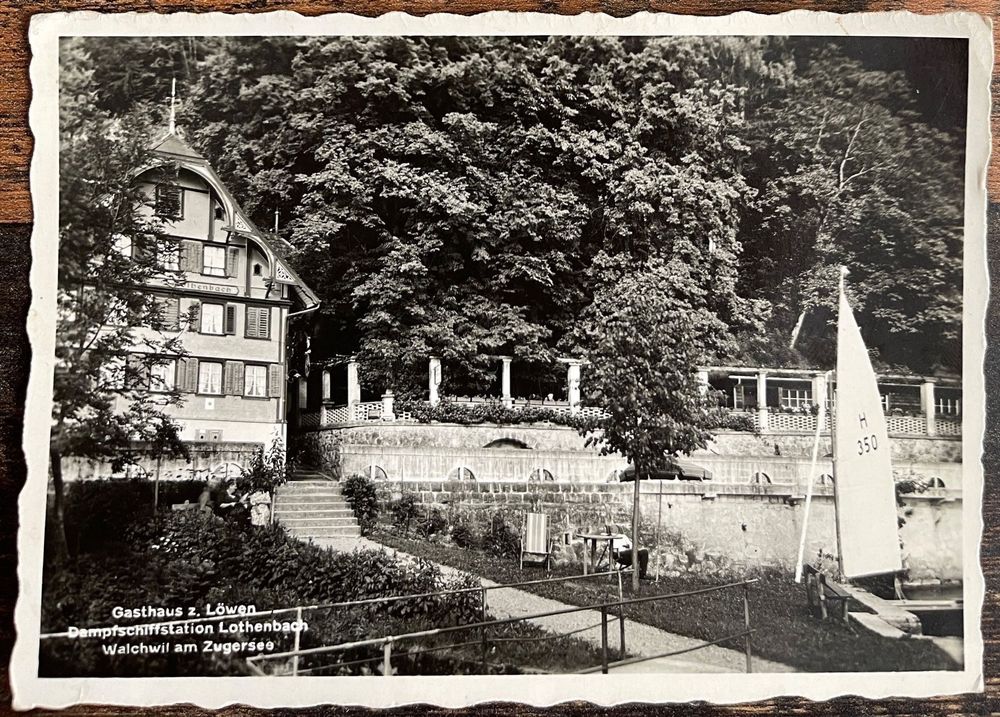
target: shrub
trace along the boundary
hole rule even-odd
[[[377,524],[378,512],[378,504],[375,484],[369,477],[356,474],[348,478],[343,484],[343,493],[351,507],[359,524],[362,535],[370,535]]]
[[[424,593],[472,587],[476,581],[466,576],[445,579],[437,565],[426,561],[402,561],[382,549],[340,553],[294,539],[277,526],[254,528],[240,521],[187,511],[165,516],[162,531],[136,530],[131,547],[58,567],[44,580],[42,628],[45,632],[64,631],[68,625],[93,626],[112,624],[111,609],[117,605],[144,605],[168,607],[203,606],[209,602],[256,605],[258,609]],[[426,597],[354,609],[312,612],[308,632],[303,634],[302,648],[424,627],[457,624],[476,620],[481,606],[478,592]],[[102,654],[97,642],[49,640],[42,644],[41,672],[48,676],[198,674],[239,674],[246,668],[242,657],[201,656],[177,661],[147,656],[110,658]],[[290,648],[290,637],[283,636],[283,649]]]
[[[417,512],[416,499],[412,493],[406,493],[391,504],[389,509],[392,516],[393,525],[403,530],[405,535],[409,533],[410,528]]]
[[[437,508],[431,508],[429,509],[424,509],[423,514],[417,525],[418,533],[425,538],[444,533],[448,526],[448,521],[442,512]]]
[[[510,425],[545,422],[575,427],[578,423],[577,417],[542,406],[523,406],[516,409],[509,408],[499,401],[493,401],[482,403],[464,403],[452,401],[441,401],[435,405],[416,401],[401,401],[396,404],[396,413],[408,413],[416,420],[423,423],[435,421],[468,425],[482,423],[490,423]]]
[[[65,522],[67,538],[72,554],[99,552],[120,545],[129,529],[138,525],[152,525],[154,483],[144,478],[123,479],[77,481],[67,484],[65,498]],[[161,481],[159,487],[159,503],[161,511],[168,511],[173,503],[196,502],[206,483],[200,480]],[[53,534],[47,530],[46,536]]]
[[[483,540],[483,548],[497,557],[515,557],[519,555],[521,545],[519,531],[510,525],[503,514],[498,512],[492,516],[487,534]]]
[[[472,522],[463,516],[457,516],[452,524],[451,537],[454,543],[459,547],[467,549],[472,549],[479,548],[481,544],[481,538]]]
[[[260,446],[251,458],[248,467],[236,481],[237,495],[242,496],[258,492],[273,493],[277,487],[285,483],[288,476],[284,452],[279,442],[275,440],[266,452]]]

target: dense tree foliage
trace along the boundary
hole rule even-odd
[[[834,267],[849,265],[862,329],[884,363],[920,371],[959,367],[963,185],[962,125],[930,115],[912,77],[882,67],[843,41],[802,38],[643,38],[323,37],[131,40],[88,38],[86,61],[97,105],[113,115],[144,110],[157,121],[154,101],[170,92],[168,72],[178,77],[182,101],[181,124],[262,227],[279,211],[281,233],[295,248],[294,263],[323,300],[313,357],[359,352],[369,384],[411,394],[420,391],[429,353],[445,358],[445,391],[481,392],[495,380],[493,354],[516,356],[515,393],[545,393],[558,373],[553,357],[588,352],[599,338],[579,330],[601,289],[646,273],[651,263],[669,267],[676,296],[697,302],[707,325],[726,327],[704,360],[827,364],[830,334],[822,331],[789,350],[789,338],[801,312],[822,326],[834,296]]]
[[[135,168],[154,162],[143,146],[147,126],[132,113],[114,118],[93,103],[84,49],[78,43],[64,47],[61,92],[60,145],[58,318],[50,450],[55,492],[56,532],[62,537],[62,461],[71,456],[108,461],[115,470],[136,459],[137,446],[158,456],[183,454],[176,425],[163,410],[181,399],[171,386],[156,385],[156,376],[150,372],[155,364],[184,355],[175,326],[171,326],[156,297],[141,287],[155,278],[168,284],[180,278],[162,269],[155,246],[169,246],[158,218],[139,209],[148,199],[139,186]],[[65,549],[65,538],[55,543]]]

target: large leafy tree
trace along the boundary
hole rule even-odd
[[[960,337],[964,180],[964,154],[959,135],[931,126],[917,111],[919,97],[903,73],[871,70],[838,52],[822,47],[800,52],[798,72],[784,88],[776,88],[759,104],[749,143],[756,147],[748,167],[748,180],[760,188],[759,197],[747,211],[745,238],[748,252],[758,260],[746,269],[745,279],[755,292],[774,300],[787,328],[801,313],[833,321],[838,265],[851,267],[859,317],[868,345],[878,351],[883,363],[925,372],[942,367],[960,371]],[[829,333],[816,343],[803,342],[803,349],[813,363],[825,364],[829,356]]]
[[[768,331],[741,333],[736,361],[822,364],[829,353],[822,342],[787,349],[793,326],[803,310],[820,319],[833,297],[829,272],[846,263],[857,277],[862,328],[885,362],[922,370],[958,364],[962,195],[961,119],[932,109],[942,90],[914,75],[885,70],[889,63],[866,42],[815,38],[277,38],[142,41],[96,38],[85,41],[103,60],[92,64],[113,90],[102,106],[120,113],[168,91],[167,71],[180,79],[181,121],[261,226],[270,226],[279,209],[280,233],[296,247],[291,259],[323,299],[315,356],[360,352],[371,383],[407,392],[419,388],[427,353],[444,356],[450,391],[481,391],[495,378],[493,353],[518,357],[515,390],[533,392],[554,379],[552,357],[576,351],[573,328],[592,300],[605,268],[660,255],[712,256],[699,279],[718,288],[718,315],[768,320]],[[885,40],[895,49],[913,50],[913,42]]]
[[[158,385],[153,366],[184,354],[177,336],[179,318],[166,316],[158,299],[145,287],[153,278],[168,285],[180,278],[162,267],[160,259],[170,244],[156,215],[141,209],[149,200],[142,190],[135,170],[155,164],[144,148],[147,126],[131,117],[112,119],[97,108],[91,74],[78,69],[84,62],[65,62],[61,79],[59,223],[59,264],[56,349],[50,458],[54,486],[55,548],[64,557],[67,550],[63,522],[63,460],[70,456],[109,462],[115,471],[135,460],[141,447],[158,455],[183,453],[176,426],[164,410],[181,399],[168,385]],[[71,42],[62,49],[69,57],[84,50]]]
[[[601,287],[586,315],[586,328],[581,331],[586,360],[585,377],[590,402],[604,410],[604,417],[581,422],[580,429],[605,454],[622,454],[635,468],[632,523],[633,556],[640,550],[640,484],[669,456],[685,455],[706,444],[719,407],[696,377],[696,368],[710,357],[727,351],[732,335],[728,324],[712,307],[711,296],[685,261],[651,259]],[[638,589],[638,570],[633,571],[633,587]]]

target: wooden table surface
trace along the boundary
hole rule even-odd
[[[573,14],[586,11],[603,12],[620,16],[643,10],[710,15],[746,10],[769,14],[802,7],[839,12],[907,9],[920,14],[964,9],[997,18],[1000,6],[997,0],[929,0],[922,2],[717,2],[693,0],[666,2],[515,0],[504,2],[485,0],[437,0],[368,2],[356,0],[298,2],[258,0],[187,2],[180,0],[153,0],[125,2],[0,0],[0,246],[3,250],[4,269],[0,283],[0,463],[0,667],[0,711],[9,711],[10,695],[5,667],[14,638],[13,609],[17,591],[16,562],[17,497],[26,475],[21,449],[21,421],[30,354],[24,326],[29,304],[30,226],[32,215],[28,179],[32,141],[26,118],[30,94],[27,30],[31,14],[56,10],[257,12],[284,9],[311,15],[340,11],[372,16],[394,9],[421,15],[441,11],[466,14],[499,9]],[[787,697],[737,706],[626,706],[607,711],[614,714],[832,715],[836,714],[907,715],[980,714],[1000,713],[1000,625],[998,618],[997,578],[1000,573],[1000,491],[997,480],[998,436],[994,406],[1000,374],[1000,361],[992,348],[986,356],[988,410],[985,452],[984,534],[981,558],[988,585],[982,623],[985,642],[986,693],[924,700],[891,699],[870,701],[847,697],[820,704]],[[507,704],[491,704],[458,713],[592,715],[597,711],[583,703],[570,703],[547,710]],[[181,706],[147,710],[90,707],[73,708],[63,714],[106,714],[141,713],[169,715],[200,714],[197,709]],[[996,299],[991,299],[987,320],[987,334],[992,339],[1000,325],[1000,313]],[[1000,174],[994,161],[989,172],[990,201],[1000,201]],[[429,707],[394,709],[397,714],[440,714],[447,711]],[[1000,231],[1000,205],[990,205],[990,233]],[[991,245],[989,252],[992,273],[1000,272],[1000,252]],[[258,712],[244,707],[233,707],[222,712],[241,715]],[[336,714],[368,714],[369,709],[333,709]],[[301,714],[330,714],[331,709],[296,710]],[[992,119],[995,136],[1000,127],[996,107]]]

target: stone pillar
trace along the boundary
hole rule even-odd
[[[306,411],[308,407],[308,383],[305,377],[300,376],[296,379],[298,395],[298,405],[299,411]]]
[[[327,368],[322,371],[322,401],[330,401],[332,394],[332,386],[331,373]]]
[[[818,373],[813,375],[812,380],[812,404],[817,407],[817,420],[821,422],[821,430],[823,430],[823,425],[826,415],[827,383],[825,373]]]
[[[709,375],[709,371],[704,369],[699,369],[697,372],[697,379],[701,390],[703,394],[707,394],[710,390]]]
[[[383,421],[391,421],[395,420],[394,407],[394,398],[392,390],[388,390],[381,396],[382,406],[382,413],[381,417]]]
[[[577,360],[569,360],[567,368],[567,396],[570,407],[571,413],[578,413],[580,408],[580,389],[581,361]]]
[[[932,436],[936,435],[935,396],[935,383],[934,379],[924,379],[920,389],[921,403],[924,412],[927,435]]]
[[[441,364],[440,358],[435,356],[429,357],[428,374],[429,403],[433,406],[439,404],[439,387],[442,379]]]
[[[360,402],[360,385],[358,371],[358,363],[356,359],[352,358],[347,362],[347,403],[350,420],[356,420],[356,407]]]
[[[762,432],[768,429],[769,420],[767,408],[767,372],[764,370],[759,370],[757,374],[757,405],[759,428]]]
[[[508,356],[500,356],[502,364],[501,385],[502,402],[505,407],[511,408],[513,404],[511,393],[511,367],[512,357]]]

